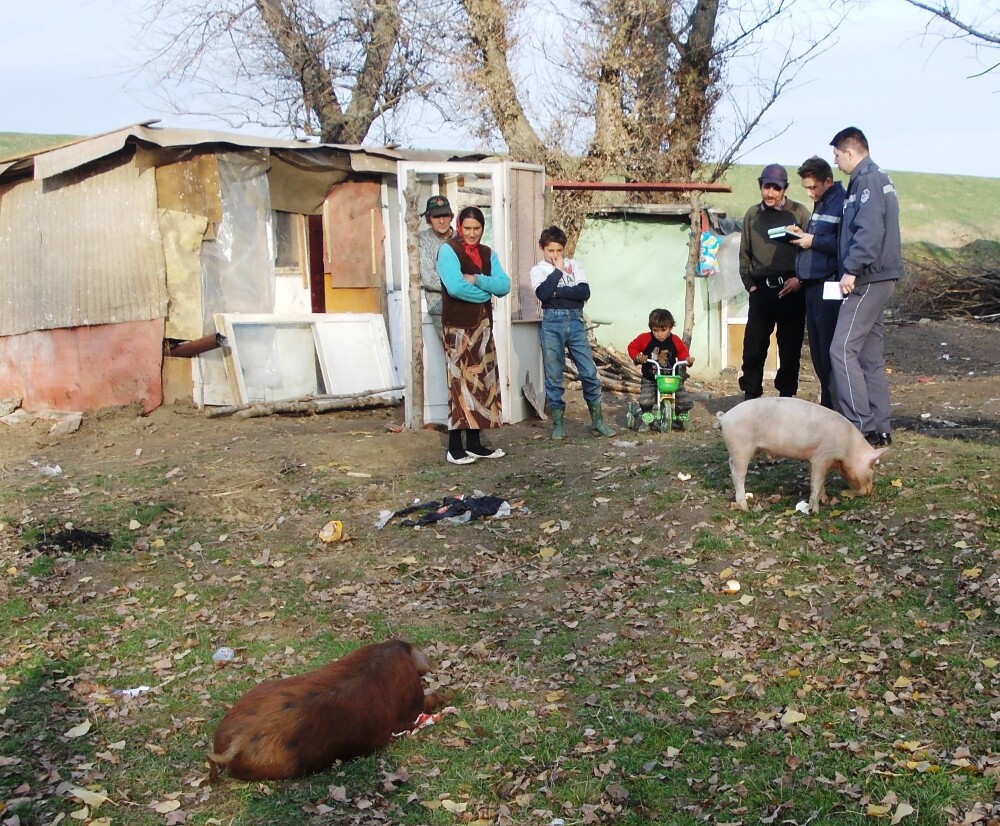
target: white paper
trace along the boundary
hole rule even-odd
[[[828,300],[843,300],[844,296],[841,291],[841,287],[839,282],[831,281],[826,281],[823,286],[823,299]]]

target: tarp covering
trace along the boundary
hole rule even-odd
[[[204,243],[201,252],[203,283],[202,309],[203,335],[216,333],[214,313],[273,313],[275,290],[273,260],[269,242],[271,218],[267,176],[268,160],[266,150],[257,152],[219,153],[218,165],[222,196],[223,218],[217,229],[215,240]]]

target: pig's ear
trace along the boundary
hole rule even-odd
[[[889,452],[889,447],[884,447],[875,450],[872,457],[871,462],[872,467],[877,463],[878,463],[882,456]]]

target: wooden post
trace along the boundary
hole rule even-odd
[[[418,234],[420,230],[419,199],[416,172],[410,172],[407,182],[406,193],[406,207],[407,253],[409,265],[409,305],[412,360],[410,365],[411,411],[411,429],[421,429],[424,424],[424,375],[422,317],[422,293],[420,277],[420,259]]]
[[[684,320],[682,338],[685,344],[690,348],[695,318],[695,287],[700,257],[702,222],[699,191],[691,191],[690,196],[690,215],[691,235],[689,243],[689,250],[688,261],[685,273],[685,285]]]

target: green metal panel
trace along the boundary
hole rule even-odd
[[[603,322],[594,332],[600,343],[624,353],[629,341],[648,329],[648,313],[655,308],[668,308],[676,320],[675,334],[683,336],[685,288],[684,274],[687,265],[690,225],[687,216],[632,216],[625,217],[592,217],[587,219],[574,255],[586,269],[593,294],[585,310],[592,321]],[[696,281],[695,300],[695,318],[690,349],[697,361],[695,373],[718,373],[720,350],[720,304],[708,304],[707,279],[698,277]]]

